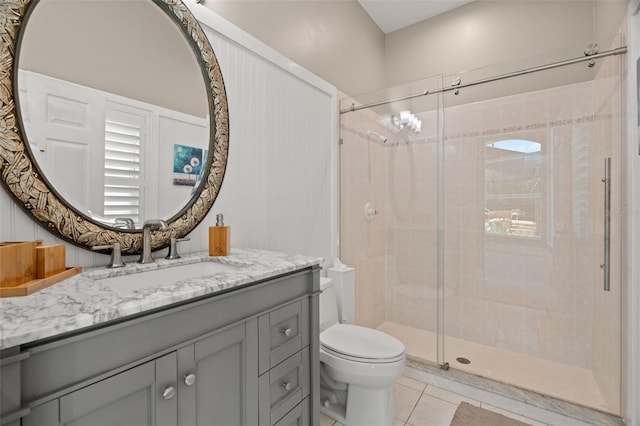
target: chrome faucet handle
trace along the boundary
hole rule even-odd
[[[177,238],[173,237],[170,240],[170,245],[168,255],[164,258],[170,260],[177,259],[181,258],[181,257],[178,252],[177,247],[177,243],[185,241],[190,241],[190,237]]]
[[[163,220],[155,219],[145,221],[142,227],[142,251],[141,256],[138,262],[142,264],[154,262],[152,255],[151,248],[151,235],[150,231],[153,230],[167,231],[169,229],[167,223]]]
[[[166,221],[159,219],[151,219],[144,222],[143,223],[143,229],[145,228],[149,228],[155,230],[159,230],[164,231],[168,229],[168,225],[167,225]]]
[[[136,229],[135,228],[135,223],[132,218],[123,217],[119,217],[115,219],[115,223],[114,226],[118,228],[122,228],[132,230]]]
[[[106,250],[111,249],[111,256],[110,265],[105,266],[108,268],[121,268],[127,265],[122,260],[121,252],[121,248],[120,243],[115,242],[111,244],[107,245],[92,246],[92,250]]]

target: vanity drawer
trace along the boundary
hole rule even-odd
[[[310,393],[309,372],[309,350],[306,346],[302,351],[295,354],[259,378],[260,399],[260,425],[273,425],[298,405]]]
[[[309,417],[309,398],[307,397],[299,404],[274,425],[275,426],[307,426],[310,424]]]
[[[2,385],[0,393],[0,423],[4,426],[8,421],[5,416],[17,413],[19,411],[21,404],[21,363],[24,359],[28,358],[28,354],[17,354],[0,359],[0,382]]]
[[[281,307],[259,317],[259,374],[262,374],[297,352],[303,347],[308,345],[309,319],[309,302],[306,298]]]

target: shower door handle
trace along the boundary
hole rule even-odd
[[[607,157],[605,160],[605,177],[601,180],[604,184],[604,262],[601,266],[604,274],[604,291],[610,291],[610,239],[611,217],[611,158]]]

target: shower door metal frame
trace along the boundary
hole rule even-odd
[[[361,110],[389,104],[400,101],[409,100],[424,96],[459,90],[466,87],[470,87],[482,84],[519,76],[579,63],[584,62],[590,62],[600,58],[616,55],[627,54],[627,46],[623,46],[618,48],[605,51],[600,53],[590,54],[562,61],[556,62],[503,74],[466,83],[462,83],[459,79],[453,82],[445,88],[444,83],[441,88],[431,91],[425,90],[419,93],[361,105],[352,104],[350,108],[340,109],[340,115]]]

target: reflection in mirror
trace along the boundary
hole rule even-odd
[[[51,185],[66,201],[91,218],[111,227],[139,228],[146,219],[169,219],[181,211],[195,193],[204,169],[209,143],[208,105],[204,80],[192,48],[179,29],[157,5],[150,1],[125,2],[105,0],[39,0],[27,22],[18,57],[18,101],[26,137],[33,157]]]
[[[541,143],[527,140],[514,139],[500,140],[485,144],[484,151],[485,160],[484,164],[485,188],[485,215],[484,226],[486,235],[518,237],[532,239],[541,239],[541,217],[546,172],[546,162]]]
[[[0,65],[0,173],[2,184],[15,201],[34,221],[65,241],[84,248],[119,243],[123,254],[140,254],[142,246],[141,231],[130,227],[149,218],[167,218],[168,230],[153,232],[150,242],[152,251],[168,246],[171,238],[181,238],[193,230],[208,214],[220,190],[225,175],[228,151],[228,110],[223,78],[214,52],[204,32],[186,5],[179,0],[149,0],[127,1],[94,0],[3,0],[2,5],[4,55]],[[107,195],[108,170],[119,170],[121,162],[136,164],[114,178],[114,187],[121,188],[123,179],[140,184],[130,192],[141,201],[136,212],[131,203],[118,200],[112,204]],[[48,170],[48,166],[63,170],[60,186],[52,184],[59,178]],[[97,38],[89,35],[106,23],[109,30]],[[119,40],[121,44],[103,45],[105,40]],[[38,31],[41,23],[58,25]],[[134,148],[120,149],[132,139]],[[37,85],[44,85],[48,89],[38,94]],[[96,139],[87,135],[92,132],[103,135]],[[172,33],[174,43],[163,37]],[[122,10],[107,10],[121,5]],[[35,126],[38,120],[46,126]],[[116,192],[114,200],[123,194]],[[104,148],[118,145],[118,149]]]

